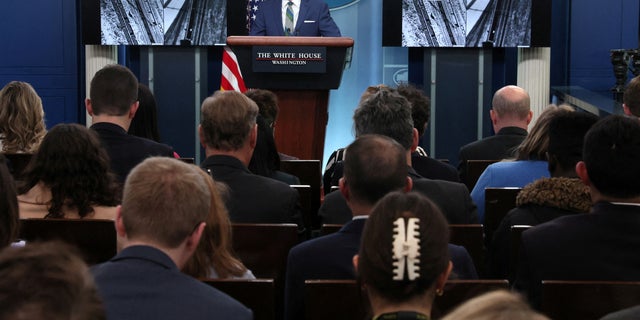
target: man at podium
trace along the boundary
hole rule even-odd
[[[251,17],[252,21],[249,34],[251,36],[306,36],[315,37],[319,36],[330,37],[340,37],[341,33],[330,15],[328,5],[322,0],[264,0],[250,9],[253,12]]]

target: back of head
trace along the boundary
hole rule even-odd
[[[469,319],[484,320],[547,320],[547,317],[532,310],[528,304],[517,294],[502,290],[492,291],[474,298],[467,301],[443,318],[441,320],[465,320]]]
[[[274,172],[280,168],[280,160],[273,135],[270,129],[262,116],[258,116],[256,121],[258,129],[257,136],[256,145],[249,164],[248,167],[252,173],[268,177],[271,177]]]
[[[396,142],[388,137],[377,135],[362,135],[346,148],[344,162],[344,182],[348,188],[352,199],[361,202],[372,205],[389,192],[400,190],[406,185],[408,170],[406,159],[406,151]]]
[[[584,112],[560,112],[552,118],[549,124],[548,133],[549,140],[548,151],[549,170],[552,176],[563,176],[576,177],[575,168],[576,163],[582,160],[582,152],[584,137],[589,129],[598,121],[598,117],[592,114]]]
[[[0,153],[0,249],[4,248],[16,240],[18,236],[19,222],[19,214],[16,190],[13,179],[8,169],[5,156]]]
[[[38,151],[33,157],[23,173],[25,184],[18,189],[21,195],[40,182],[51,189],[52,199],[50,204],[48,217],[63,218],[62,211],[63,206],[76,207],[81,218],[94,210],[90,207],[94,205],[115,206],[119,201],[119,192],[115,176],[111,173],[109,158],[106,152],[102,147],[95,132],[79,124],[58,124],[47,133]]]
[[[549,124],[554,117],[558,114],[572,112],[565,108],[560,108],[554,105],[548,105],[538,117],[535,123],[524,140],[518,147],[516,153],[516,160],[547,160],[546,154],[548,149],[549,141]]]
[[[589,178],[594,187],[605,196],[621,199],[640,196],[640,166],[637,165],[640,161],[640,124],[637,119],[616,115],[612,115],[601,120],[592,127],[587,134],[584,142],[583,157]]]
[[[404,302],[424,294],[435,286],[436,279],[447,269],[450,260],[448,251],[449,231],[447,222],[435,204],[424,196],[413,192],[408,193],[394,192],[387,195],[378,202],[367,220],[362,237],[357,270],[359,280],[366,285],[369,292],[389,302]],[[435,290],[433,290],[431,298],[435,297]]]
[[[414,86],[408,83],[401,83],[397,88],[398,93],[407,99],[411,103],[412,117],[414,126],[418,131],[419,136],[422,136],[425,132],[430,116],[430,101],[428,97],[423,94],[423,92]]]
[[[258,108],[256,103],[243,94],[235,91],[218,91],[211,96],[205,99],[202,104],[201,111],[201,126],[204,140],[203,143],[209,147],[217,150],[232,151],[240,149],[247,139],[251,130],[256,123],[256,119],[258,114]]]
[[[206,221],[211,204],[209,188],[204,176],[199,172],[200,168],[194,165],[185,163],[176,159],[164,157],[151,157],[142,162],[133,169],[126,179],[122,203],[122,219],[128,239],[143,241],[169,248],[176,248],[193,232],[199,223]]]
[[[528,116],[531,110],[530,107],[530,98],[528,93],[523,89],[517,86],[509,85],[500,89],[494,94],[492,102],[492,109],[497,115],[499,119],[525,120]]]
[[[90,98],[94,115],[99,115],[120,116],[127,115],[131,107],[138,99],[138,81],[134,74],[126,67],[119,65],[107,65],[96,73],[90,83]]]
[[[128,132],[129,134],[153,140],[158,142],[160,141],[160,137],[158,129],[157,116],[157,106],[155,98],[149,87],[141,83],[138,86],[138,96],[139,106],[131,123]]]
[[[2,152],[10,153],[19,152],[27,152],[32,153],[37,149],[46,132],[44,121],[44,113],[41,99],[31,85],[25,82],[13,81],[4,86],[0,92],[0,135],[2,135]]]
[[[247,91],[244,94],[256,103],[259,109],[259,114],[263,117],[265,122],[269,128],[273,128],[275,122],[279,111],[277,96],[272,92],[268,90],[260,89],[251,89]]]
[[[627,107],[633,116],[640,117],[640,76],[637,76],[630,81],[626,87],[623,98],[623,102]]]
[[[0,318],[20,320],[35,319],[74,320],[107,319],[91,275],[86,265],[77,255],[71,247],[61,243],[51,242],[29,244],[23,248],[9,248],[0,253]]]
[[[409,150],[413,142],[413,122],[411,112],[411,105],[408,100],[391,89],[380,87],[377,92],[371,94],[361,102],[355,111],[353,116],[356,134],[357,137],[367,134],[374,134],[383,135],[392,138],[402,145],[405,150]]]

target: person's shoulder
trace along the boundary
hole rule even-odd
[[[335,233],[327,235],[321,236],[298,244],[291,249],[289,255],[294,257],[313,256],[320,252],[329,251],[333,250],[332,243],[340,242],[341,237],[339,233]]]
[[[173,156],[173,148],[168,145],[151,140],[146,138],[129,135],[132,139],[137,141],[142,145],[143,145],[148,149],[156,151],[158,151],[159,155],[163,155],[168,154],[172,156]]]
[[[417,179],[413,180],[413,189],[417,191],[424,189],[432,189],[434,188],[459,192],[465,191],[468,193],[466,186],[462,183],[444,180],[439,180],[423,178],[424,179]]]

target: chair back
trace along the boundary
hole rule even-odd
[[[322,226],[320,229],[319,237],[320,236],[322,236],[334,233],[339,231],[343,226],[342,224],[322,224]]]
[[[306,233],[307,239],[313,229],[314,220],[317,216],[317,211],[314,207],[313,191],[310,185],[290,185],[290,187],[298,191],[302,217],[301,218]]]
[[[293,175],[299,178],[302,185],[309,185],[311,188],[311,208],[310,212],[312,215],[313,229],[316,230],[320,228],[320,221],[317,215],[318,209],[320,208],[321,188],[322,181],[321,164],[320,160],[282,160],[280,163],[280,170]]]
[[[606,281],[550,281],[546,280],[542,282],[541,311],[549,317],[553,319],[598,319],[609,313],[634,306],[640,304],[640,282],[636,281],[632,282]]]
[[[493,238],[493,234],[509,211],[516,207],[516,199],[522,188],[513,187],[493,188],[485,188],[485,218],[484,222],[485,244],[489,245]]]
[[[474,187],[477,181],[486,168],[490,165],[501,160],[467,160],[466,169],[466,174],[462,177],[464,177],[464,181],[462,181],[467,187],[470,193]]]
[[[485,255],[485,251],[483,239],[483,225],[479,224],[453,224],[449,225],[450,235],[450,243],[462,246],[466,249],[473,260],[477,272],[479,273],[483,270]]]
[[[254,320],[275,320],[275,306],[276,302],[274,282],[273,279],[256,279],[252,280],[230,279],[200,279],[205,283],[225,293],[241,303],[253,311]]]
[[[509,280],[515,280],[517,272],[520,250],[521,243],[522,233],[532,227],[528,225],[512,225],[510,231],[510,237],[509,260]]]
[[[114,221],[110,220],[92,219],[21,219],[19,238],[28,242],[58,240],[66,242],[78,248],[84,259],[90,265],[107,261],[116,255],[117,247],[117,240]]]

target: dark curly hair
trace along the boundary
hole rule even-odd
[[[412,109],[412,117],[414,126],[418,131],[420,138],[425,133],[430,117],[430,99],[419,89],[413,85],[408,83],[402,83],[397,86],[397,92],[404,97],[411,103]]]
[[[93,212],[92,206],[96,205],[105,206],[114,206],[120,203],[120,189],[115,176],[110,170],[110,163],[107,153],[101,146],[97,135],[86,127],[76,124],[58,124],[51,129],[44,139],[39,149],[25,169],[24,176],[24,183],[19,189],[20,194],[26,193],[38,183],[41,182],[51,190],[52,197],[46,218],[64,218],[63,210],[65,206],[77,209],[80,217],[84,217]]]

